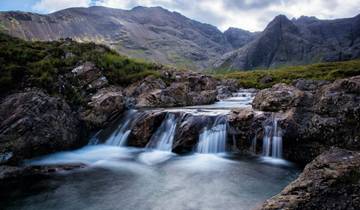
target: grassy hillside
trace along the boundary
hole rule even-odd
[[[150,75],[158,76],[157,67],[155,64],[142,62],[122,56],[104,46],[91,43],[78,43],[71,40],[64,40],[52,42],[28,42],[0,33],[0,95],[6,94],[7,92],[28,87],[36,87],[44,89],[51,94],[56,94],[60,86],[62,86],[61,80],[76,67],[86,61],[92,62],[105,73],[110,83],[124,86]],[[69,90],[74,94],[74,90]]]
[[[309,65],[299,66],[285,67],[277,69],[267,70],[241,71],[231,71],[219,70],[210,73],[219,78],[236,79],[243,87],[250,88],[261,88],[259,89],[270,87],[277,83],[290,83],[294,80],[300,78],[318,80],[326,80],[331,81],[342,78],[360,75],[360,60],[354,60],[350,61],[340,62],[326,63],[322,63]],[[262,83],[261,81],[263,77],[268,77],[272,79],[272,81],[267,83]]]

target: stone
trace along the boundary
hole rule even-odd
[[[351,151],[337,148],[333,148],[318,156],[318,157],[306,166],[304,170],[297,179],[288,185],[281,193],[266,201],[260,209],[263,210],[273,210],[277,209],[292,210],[305,210],[320,209],[353,210],[358,209],[360,205],[360,152]]]
[[[16,163],[26,158],[29,158],[62,150],[74,148],[83,144],[82,131],[82,126],[77,116],[63,99],[56,97],[49,96],[40,90],[33,89],[26,92],[16,93],[5,97],[0,103],[0,145],[1,163]]]
[[[92,129],[99,128],[103,127],[121,114],[122,114],[125,109],[125,103],[123,93],[120,87],[111,86],[111,87],[101,89],[95,94],[91,98],[90,102],[88,104],[88,109],[81,113],[82,118],[86,123],[88,127]]]

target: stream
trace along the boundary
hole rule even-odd
[[[258,156],[242,155],[229,152],[226,147],[226,122],[225,117],[233,107],[250,107],[254,93],[247,90],[242,90],[232,96],[211,105],[161,109],[167,113],[165,118],[148,143],[145,148],[137,148],[127,147],[127,141],[134,122],[141,112],[133,110],[128,111],[120,122],[110,130],[100,132],[108,132],[107,138],[100,141],[96,135],[91,139],[89,145],[75,151],[61,152],[28,161],[24,164],[35,165],[42,165],[76,163],[85,163],[88,167],[60,173],[54,173],[51,177],[44,179],[24,182],[23,186],[10,192],[8,198],[1,203],[3,209],[32,209],[36,210],[49,209],[94,209],[109,210],[113,209],[132,210],[208,210],[229,209],[246,210],[255,208],[262,204],[265,200],[278,193],[299,175],[299,168],[295,165],[282,159],[281,131],[277,127],[276,117],[270,124],[265,126],[265,131],[263,154]],[[174,139],[175,132],[181,118],[174,114],[180,111],[194,115],[205,116],[214,116],[214,120],[199,131],[198,143],[190,154],[180,155],[171,152]]]

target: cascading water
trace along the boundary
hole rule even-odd
[[[125,146],[127,142],[128,137],[131,131],[131,126],[133,121],[136,119],[137,115],[137,111],[133,110],[129,110],[125,115],[121,121],[119,125],[115,131],[109,136],[105,142],[105,144],[109,145],[118,146]]]
[[[166,117],[160,126],[151,138],[146,148],[150,148],[165,151],[171,151],[175,134],[177,121],[175,114],[171,113],[167,113]]]
[[[278,127],[278,120],[279,119],[274,116],[273,115],[271,122],[267,125],[264,127],[263,148],[263,153],[262,151],[263,156],[266,156],[276,158],[282,158],[282,133],[281,128]]]
[[[200,134],[199,139],[199,143],[198,143],[196,151],[199,153],[222,153],[226,151],[226,134],[227,136],[226,129],[227,129],[225,117],[223,116],[219,116],[215,121],[212,127],[210,128],[205,128],[205,130]]]

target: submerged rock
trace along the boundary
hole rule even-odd
[[[360,152],[356,152],[335,148],[333,148],[329,151],[325,152],[316,158],[316,159],[306,166],[302,174],[294,181],[285,188],[281,193],[266,201],[261,208],[263,210],[275,210],[279,209],[290,210],[295,210],[332,209],[343,210],[358,209],[360,205]]]
[[[49,153],[61,150],[73,148],[82,144],[81,131],[81,124],[76,115],[72,111],[68,105],[63,99],[56,97],[52,97],[39,90],[30,90],[30,91],[9,95],[0,102],[0,154],[2,163],[15,163],[26,158],[31,158],[35,156]]]

